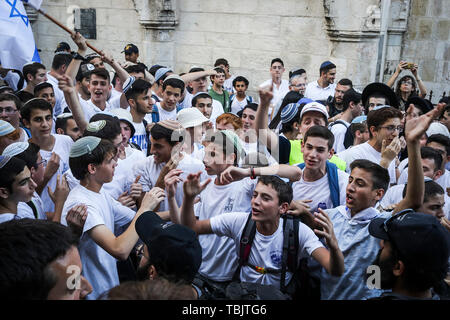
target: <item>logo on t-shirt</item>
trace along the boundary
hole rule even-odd
[[[272,263],[278,267],[281,267],[282,253],[281,251],[271,251],[270,254],[271,259]]]
[[[232,212],[233,210],[234,199],[232,198],[228,198],[227,203],[224,208],[224,212]]]

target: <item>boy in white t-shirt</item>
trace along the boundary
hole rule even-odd
[[[399,137],[400,131],[404,130],[401,124],[404,115],[398,109],[387,106],[381,106],[369,112],[367,119],[367,125],[369,130],[370,138],[368,142],[355,146],[338,155],[342,159],[347,163],[347,171],[354,160],[361,159],[366,159],[376,163],[388,169],[390,177],[390,184],[396,184],[397,180],[396,174],[395,161],[392,161],[397,157],[401,147]]]
[[[240,280],[244,282],[251,282],[280,287],[280,272],[273,271],[281,269],[281,257],[283,250],[283,224],[281,220],[281,214],[287,213],[292,197],[292,190],[289,185],[276,176],[262,176],[259,180],[253,192],[251,203],[251,218],[256,224],[256,232],[247,263],[240,268]],[[211,180],[205,181],[202,185],[199,180],[199,174],[190,174],[184,184],[184,200],[181,212],[181,222],[195,231],[199,234],[214,234],[231,238],[234,242],[234,249],[235,253],[239,252],[241,238],[249,213],[241,212],[234,212],[220,215],[207,219],[197,220],[194,213],[194,202],[197,195],[204,190]],[[334,235],[333,226],[326,213],[321,211],[315,215],[317,223],[323,227],[323,231],[317,230],[313,231],[303,224],[299,223],[299,245],[298,258],[305,256],[311,256],[331,274],[339,277],[344,271],[344,258]],[[325,238],[330,250],[325,249],[322,244],[314,233]],[[292,272],[286,271],[286,283],[289,283],[292,277]],[[222,260],[220,255],[216,255],[222,264],[228,264],[228,261]]]
[[[329,162],[328,160],[333,154],[332,148],[334,140],[334,136],[330,130],[323,126],[313,126],[306,132],[302,141],[302,148],[304,163],[300,166],[304,166],[302,178],[298,182],[294,182],[292,186],[294,200],[312,200],[309,205],[311,209],[311,213],[316,212],[318,207],[324,210],[336,207],[345,203],[345,191],[348,181],[349,175],[341,170],[339,170],[335,164]]]
[[[21,115],[25,126],[31,130],[32,138],[28,141],[37,144],[40,148],[40,153],[43,159],[47,161],[47,165],[45,170],[43,182],[37,186],[36,190],[41,196],[44,206],[45,212],[54,212],[55,209],[54,204],[49,195],[47,187],[51,187],[51,190],[55,190],[57,182],[57,175],[63,175],[69,168],[69,154],[73,141],[71,137],[65,135],[51,134],[51,130],[53,122],[52,114],[53,110],[51,106],[46,100],[39,98],[35,98],[28,101],[21,109]]]
[[[81,138],[75,142],[70,152],[70,168],[75,177],[80,180],[80,184],[71,191],[65,203],[61,222],[67,226],[66,217],[69,210],[76,205],[84,204],[87,208],[87,217],[82,230],[79,247],[80,255],[83,266],[83,273],[92,285],[94,291],[86,298],[95,299],[104,292],[119,284],[116,262],[116,259],[126,260],[134,246],[139,239],[134,226],[136,220],[143,212],[154,209],[165,196],[162,189],[156,188],[145,194],[137,213],[119,203],[102,190],[103,184],[111,181],[114,175],[114,170],[116,166],[117,149],[110,141],[91,136]],[[116,237],[114,233],[115,227],[123,226],[129,223],[128,227],[121,235]]]
[[[244,153],[238,136],[229,130],[225,130],[216,133],[207,139],[211,141],[206,148],[204,161],[206,173],[213,178],[214,182],[208,185],[199,195],[200,200],[195,206],[195,215],[201,220],[208,219],[222,214],[227,215],[231,212],[244,212],[244,217],[251,209],[251,197],[257,181],[253,179],[257,176],[275,174],[295,180],[299,179],[302,171],[296,167],[286,165],[256,168],[251,167],[246,169],[235,167]],[[233,240],[213,235],[201,235],[199,239],[202,249],[202,264],[199,271],[200,277],[208,281],[212,281],[219,286],[225,286],[232,278],[237,266],[237,257],[233,249]],[[175,185],[180,181],[181,170],[172,170],[166,177],[165,183],[168,196],[171,217],[172,221],[179,223],[180,219],[178,207],[174,200]]]

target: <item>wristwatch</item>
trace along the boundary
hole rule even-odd
[[[77,52],[73,55],[73,59],[78,60],[84,61],[85,59],[84,57]]]

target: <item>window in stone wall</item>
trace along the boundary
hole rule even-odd
[[[75,30],[79,32],[87,39],[96,39],[96,9],[91,8],[87,9],[80,9],[75,9]]]

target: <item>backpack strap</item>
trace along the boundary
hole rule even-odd
[[[147,128],[148,122],[144,119],[143,118],[142,122],[144,126],[146,134],[145,137],[147,144],[147,156],[151,155],[150,154],[150,150],[151,144],[149,136],[150,136],[150,131],[147,130]],[[152,119],[153,117],[153,112],[152,114]]]
[[[242,233],[240,241],[239,252],[239,265],[235,272],[234,277],[233,275],[233,280],[237,280],[241,277],[239,275],[242,267],[248,263],[248,259],[250,254],[252,243],[254,239],[256,232],[256,226],[255,221],[251,220],[252,214],[250,212]]]
[[[160,117],[159,116],[159,112],[158,108],[156,104],[155,103],[152,107],[151,115],[152,117],[152,122],[155,123],[159,122]]]
[[[340,205],[340,195],[339,184],[337,166],[333,163],[326,161],[326,167],[329,185],[331,199],[333,204],[333,207],[336,207]]]
[[[26,203],[32,210],[33,212],[33,214],[36,220],[37,219],[39,218],[37,209],[35,205],[31,199],[30,201]]]
[[[280,289],[282,292],[286,292],[286,271],[289,270],[293,273],[297,270],[298,250],[298,241],[299,219],[291,215],[284,214],[282,215],[283,223],[283,244],[282,261],[282,265],[280,283]]]

